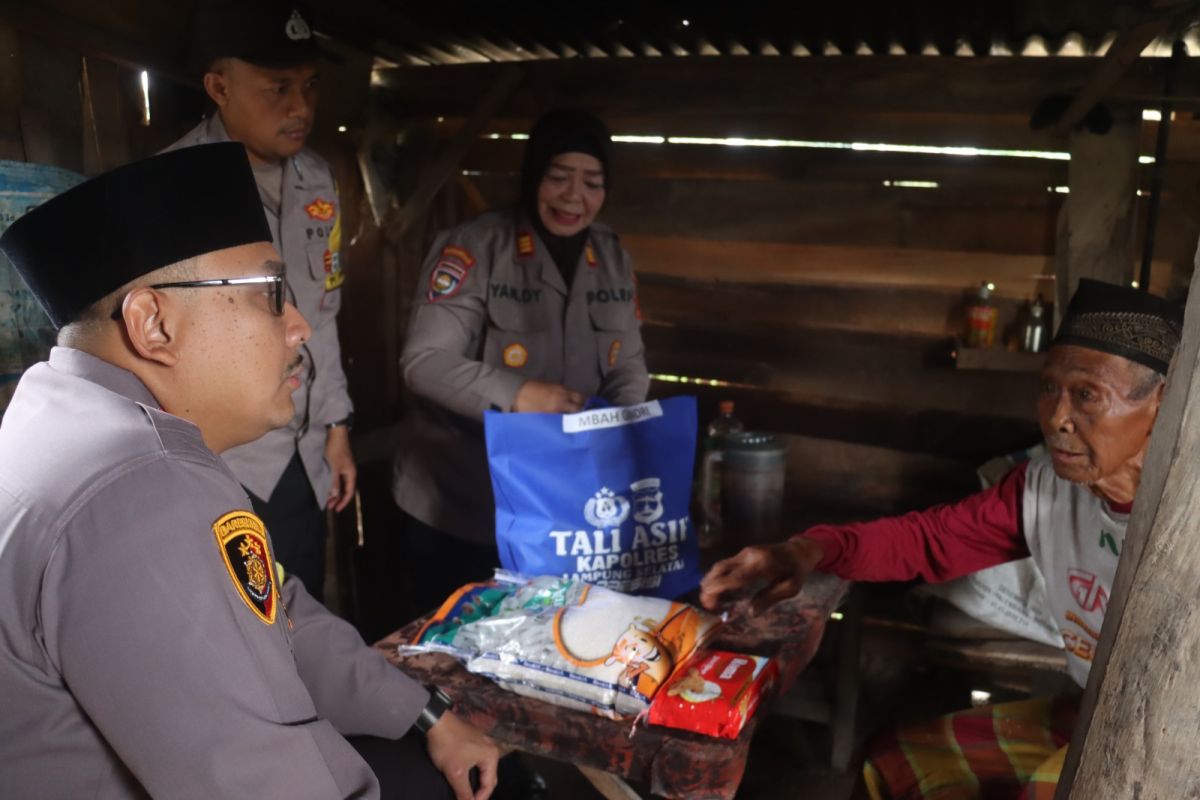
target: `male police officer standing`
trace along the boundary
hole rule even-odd
[[[169,148],[234,140],[246,146],[273,241],[283,258],[295,305],[312,326],[294,419],[260,439],[222,454],[249,493],[255,510],[272,530],[279,560],[319,601],[323,596],[326,504],[338,512],[353,498],[357,473],[348,441],[353,412],[343,372],[336,323],[344,274],[338,261],[341,235],[338,199],[328,164],[304,145],[312,127],[316,107],[319,52],[306,19],[292,5],[269,0],[210,6],[197,22],[206,91],[217,111]]]
[[[244,489],[218,455],[292,420],[303,345],[312,330],[291,302],[242,145],[223,143],[181,150],[120,168],[70,190],[19,218],[0,239],[0,245],[60,331],[49,360],[23,375],[0,429],[0,798],[380,798],[448,796],[447,778],[459,800],[485,800],[495,783],[496,746],[399,671],[276,567],[272,534],[252,511]],[[470,769],[479,768],[482,788],[471,793]]]

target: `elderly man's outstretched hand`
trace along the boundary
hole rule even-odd
[[[700,603],[709,610],[720,610],[744,600],[749,600],[751,613],[757,614],[774,604],[797,594],[806,579],[823,555],[823,548],[814,541],[800,537],[774,544],[749,546],[730,558],[721,561],[714,565],[701,582]]]

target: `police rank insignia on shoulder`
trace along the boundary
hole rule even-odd
[[[264,523],[251,511],[237,510],[225,514],[213,523],[213,529],[218,541],[226,567],[240,596],[264,623],[271,625],[275,622],[278,597],[272,565],[274,561],[270,552]]]
[[[535,251],[534,239],[532,233],[525,231],[521,231],[518,235],[516,240],[518,257],[525,259],[534,255]]]
[[[435,266],[430,278],[430,284],[427,296],[428,302],[434,302],[455,295],[461,288],[466,279],[470,269],[476,262],[472,255],[464,248],[452,245],[444,248],[440,258]]]

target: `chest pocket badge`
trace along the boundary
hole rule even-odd
[[[274,561],[271,555],[264,523],[250,511],[238,510],[223,515],[212,526],[217,539],[226,568],[240,597],[265,624],[274,625],[278,603],[275,578],[272,567]]]
[[[518,343],[514,343],[505,347],[503,351],[503,359],[506,366],[514,368],[524,367],[528,360],[528,351],[524,346]]]

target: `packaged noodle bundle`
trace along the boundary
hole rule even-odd
[[[646,710],[660,687],[665,684],[678,664],[683,664],[720,624],[717,618],[688,605],[657,598],[630,596],[582,582],[551,576],[528,578],[498,570],[494,581],[464,586],[446,601],[403,652],[441,651],[456,655],[469,671],[489,677],[513,692],[613,718],[636,715]]]
[[[774,660],[759,656],[744,655],[714,650],[704,650],[695,655],[692,660],[678,670],[664,690],[659,692],[651,704],[647,719],[652,724],[688,730],[712,736],[734,739],[752,716],[763,696],[777,678],[778,669]]]

